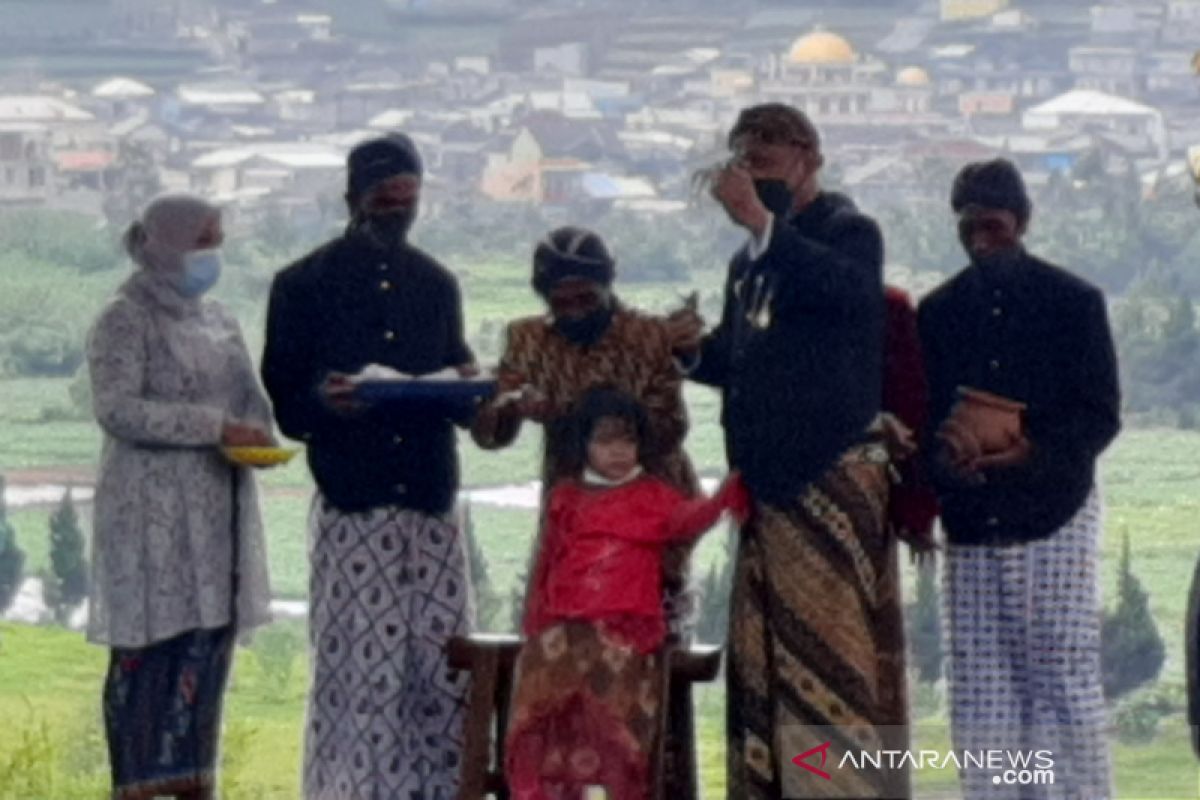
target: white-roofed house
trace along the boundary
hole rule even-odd
[[[144,99],[154,97],[157,93],[153,88],[144,83],[128,77],[114,77],[97,84],[91,91],[92,97],[108,100],[121,100]]]
[[[369,128],[382,131],[402,130],[405,126],[413,120],[416,115],[412,109],[389,109],[373,116],[366,123]]]
[[[185,84],[178,87],[177,95],[184,108],[196,108],[223,115],[241,115],[260,108],[266,104],[266,98],[257,90],[248,86],[233,84]]]
[[[308,123],[318,121],[321,117],[322,109],[318,101],[318,95],[314,90],[305,88],[293,88],[275,92],[270,97],[268,105],[271,113],[281,121],[292,123]]]
[[[0,95],[0,125],[42,125],[50,132],[52,148],[76,150],[111,144],[104,123],[93,114],[61,98],[49,95]]]
[[[334,120],[337,127],[343,128],[363,126],[375,116],[388,110],[400,107],[413,107],[425,104],[425,99],[436,93],[441,85],[440,81],[431,78],[411,79],[390,71],[380,74],[368,74],[357,80],[331,89],[335,115]]]
[[[1068,128],[1092,132],[1103,131],[1115,136],[1134,154],[1166,158],[1168,143],[1165,123],[1162,111],[1126,98],[1094,90],[1075,89],[1025,110],[1022,119],[1023,127],[1029,131],[1044,131]]]
[[[657,163],[666,162],[682,164],[695,149],[697,143],[695,138],[667,131],[666,130],[621,130],[617,135],[632,159],[639,162],[652,162]]]
[[[488,75],[492,72],[491,60],[488,56],[478,55],[473,56],[460,56],[454,59],[453,64],[454,71],[472,73],[479,75]]]
[[[533,91],[528,94],[528,108],[532,111],[544,111],[557,112],[570,119],[590,120],[601,119],[601,114],[589,95],[583,92],[551,91]]]
[[[192,160],[190,171],[191,189],[220,202],[244,202],[268,195],[272,195],[316,203],[321,198],[339,195],[344,185],[345,151],[331,145],[316,143],[271,142],[250,144],[213,150]]]
[[[648,179],[636,176],[632,177],[615,175],[604,172],[587,172],[582,175],[581,188],[587,200],[607,202],[622,200],[650,200],[658,197],[658,193]]]
[[[148,107],[158,93],[153,88],[144,83],[128,77],[113,77],[97,84],[90,92],[90,105],[112,119],[128,116]]]

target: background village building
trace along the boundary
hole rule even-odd
[[[90,105],[94,108],[101,110],[103,115],[109,119],[118,119],[148,109],[157,95],[155,89],[143,82],[127,77],[115,77],[97,84],[90,92]]]
[[[1200,0],[1168,0],[1166,11],[1166,19],[1163,29],[1163,39],[1165,43],[1195,49],[1200,41]]]
[[[408,13],[378,22],[397,26],[395,37],[352,38],[341,10],[313,11],[301,1],[243,5],[223,0],[181,0],[169,9],[144,0],[113,0],[134,31],[119,39],[151,59],[155,73],[115,68],[85,80],[44,81],[35,70],[9,76],[10,95],[0,97],[0,120],[12,134],[46,142],[35,159],[35,183],[44,174],[47,186],[28,187],[14,161],[7,202],[42,204],[67,192],[104,196],[91,207],[124,208],[109,196],[137,187],[207,188],[247,209],[256,204],[312,205],[304,193],[319,185],[338,200],[319,149],[341,152],[368,135],[404,128],[418,140],[434,183],[449,197],[587,208],[669,209],[688,198],[687,174],[723,156],[725,132],[740,107],[767,99],[794,103],[829,131],[830,179],[884,202],[889,181],[907,196],[922,178],[907,174],[903,162],[910,148],[952,140],[1009,151],[1037,174],[1071,162],[1085,145],[1111,148],[1143,161],[1182,159],[1200,119],[1191,44],[1180,32],[1200,26],[1200,0],[1005,3],[1001,0],[939,0],[937,4],[854,2],[838,6],[712,5],[691,15],[649,6],[609,8],[590,2],[570,11],[545,2],[506,6],[491,39],[448,40],[434,53],[421,41],[425,25],[463,25],[465,6],[437,3],[438,14]],[[81,25],[76,50],[103,46]],[[176,48],[187,55],[162,61],[163,48]],[[1045,46],[1029,47],[1030,31]]]
[[[1120,142],[1132,153],[1163,158],[1167,153],[1167,135],[1163,116],[1160,111],[1125,98],[1092,90],[1077,89],[1025,110],[1022,119],[1023,128],[1030,131],[1060,131],[1070,129],[1107,133]]]
[[[1139,73],[1139,52],[1132,48],[1080,46],[1072,48],[1068,53],[1068,66],[1075,79],[1075,87],[1132,97],[1140,95],[1143,88]]]
[[[886,69],[882,63],[862,59],[846,39],[830,31],[815,31],[796,40],[788,51],[768,66],[768,76],[763,80],[761,91],[765,97],[794,105],[818,120],[865,115],[869,111],[872,86],[877,83]]]
[[[10,95],[0,97],[0,124],[20,124],[43,125],[50,132],[52,147],[56,150],[78,150],[108,144],[104,122],[97,119],[95,115],[60,97],[45,95]]]
[[[940,19],[945,22],[952,22],[976,19],[990,16],[1008,7],[1010,0],[940,0]]]
[[[44,204],[51,196],[55,189],[54,174],[54,163],[50,157],[51,133],[46,126],[34,123],[10,122],[0,122],[0,205],[38,206]]]
[[[218,149],[196,158],[191,165],[192,191],[221,202],[281,193],[297,197],[323,195],[342,185],[346,152],[327,145],[303,143],[264,143],[239,147]]]

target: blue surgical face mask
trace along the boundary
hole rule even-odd
[[[188,298],[197,298],[211,289],[218,281],[221,273],[222,265],[219,251],[215,249],[189,251],[183,258],[183,268],[176,280],[175,287],[179,294]]]

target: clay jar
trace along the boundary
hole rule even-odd
[[[1026,404],[992,393],[968,387],[960,386],[957,391],[959,398],[950,417],[974,439],[983,455],[1003,452],[1010,449],[1023,433],[1023,420],[1022,415],[1026,408]]]

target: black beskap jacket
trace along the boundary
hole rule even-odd
[[[1120,429],[1120,394],[1117,364],[1103,295],[1099,289],[1058,267],[1026,254],[1013,268],[998,273],[976,266],[968,267],[926,297],[919,307],[918,321],[930,390],[929,430],[934,433],[951,412],[959,385],[985,390],[1026,403],[1025,424],[1033,449],[1031,459],[1022,466],[988,471],[986,484],[977,487],[963,486],[931,462],[931,473],[941,498],[943,525],[952,544],[1013,545],[1049,536],[1064,525],[1080,509],[1094,485],[1096,460]],[[938,445],[931,441],[925,451],[932,455]]]
[[[880,409],[884,334],[883,245],[879,227],[843,196],[825,192],[797,215],[774,224],[766,251],[756,261],[743,249],[729,267],[722,320],[705,342],[692,378],[723,389],[722,422],[731,466],[741,471],[755,498],[780,506],[794,501],[804,487],[830,468],[842,452],[861,439]]]
[[[354,512],[385,505],[397,505],[428,513],[443,513],[452,507],[459,482],[454,423],[443,405],[384,404],[351,419],[333,413],[318,396],[317,389],[329,372],[355,373],[372,362],[412,374],[426,374],[474,360],[464,340],[460,293],[453,275],[429,256],[411,246],[384,253],[360,236],[348,235],[330,242],[277,274],[271,288],[262,376],[281,430],[287,437],[306,441],[311,472],[325,500],[340,510]]]

